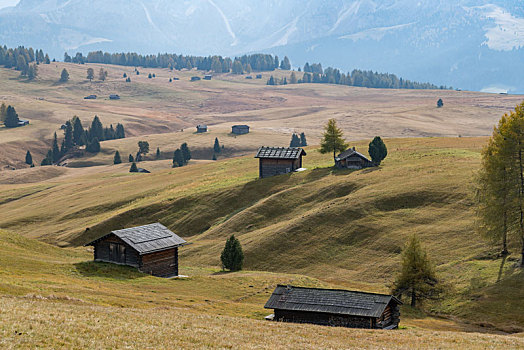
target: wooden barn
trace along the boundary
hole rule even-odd
[[[233,125],[232,128],[232,133],[235,134],[240,135],[244,134],[248,134],[249,132],[249,126],[247,125]]]
[[[372,161],[362,154],[356,151],[355,146],[339,154],[335,159],[336,166],[340,168],[355,169],[360,169],[368,167],[373,167],[374,165]]]
[[[264,178],[277,175],[289,173],[301,168],[302,168],[302,157],[306,155],[306,153],[302,148],[296,147],[283,148],[277,147],[260,147],[255,157],[255,158],[259,158],[259,177]]]
[[[209,74],[204,76],[204,80],[212,80],[212,75]]]
[[[207,132],[207,125],[200,124],[196,126],[196,132],[199,133],[203,133]]]
[[[112,232],[85,245],[94,247],[94,261],[108,262],[136,267],[139,271],[160,277],[171,277],[178,276],[178,247],[188,244],[187,242],[172,232],[160,223],[155,223],[147,225],[112,231]]]
[[[109,96],[110,100],[119,100],[120,98],[121,97],[117,94],[112,94]]]
[[[274,309],[274,314],[268,318],[277,321],[303,323],[309,323],[321,325],[357,328],[382,329],[393,329],[398,328],[400,317],[399,307],[402,303],[396,298],[390,295],[378,294],[344,290],[308,288],[278,285],[265,306],[268,309]]]

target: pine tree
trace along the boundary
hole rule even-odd
[[[105,81],[108,75],[108,72],[106,71],[102,68],[100,68],[99,75],[99,80],[101,81]]]
[[[116,127],[115,133],[115,137],[118,139],[126,138],[125,137],[125,133],[124,126],[122,124],[118,123]]]
[[[95,137],[90,141],[88,141],[86,147],[86,151],[92,153],[98,153],[100,150],[100,143],[98,138],[96,137]]]
[[[226,242],[223,250],[221,254],[221,260],[223,269],[227,269],[231,271],[238,271],[242,269],[244,257],[241,245],[238,239],[237,240],[233,234]]]
[[[243,74],[243,69],[242,64],[239,60],[235,59],[235,60],[232,67],[232,73],[235,74]]]
[[[122,163],[122,162],[118,149],[115,153],[113,162],[114,164],[118,164]]]
[[[13,127],[17,127],[19,122],[18,114],[16,113],[15,108],[9,105],[6,110],[5,114],[4,125],[9,128]]]
[[[72,149],[74,144],[73,135],[73,127],[70,121],[67,121],[65,124],[66,127],[64,133],[64,152],[66,152]]]
[[[213,149],[215,153],[220,153],[221,149],[218,138],[216,137],[214,143],[214,145]]]
[[[291,65],[289,60],[287,56],[285,56],[280,65],[280,69],[285,70],[289,70],[291,69]]]
[[[63,82],[67,82],[69,79],[69,75],[68,71],[64,68],[61,73],[61,76],[59,81],[65,83]]]
[[[274,77],[273,78],[272,74],[267,82],[267,85],[276,85]]]
[[[98,116],[95,115],[91,124],[91,126],[89,130],[89,140],[94,140],[92,139],[97,138],[100,142],[100,140],[104,140],[104,129],[102,124]]]
[[[342,152],[347,149],[348,145],[344,142],[342,131],[337,127],[335,119],[330,119],[324,128],[325,131],[321,143],[321,147],[320,152],[324,154],[332,152],[333,154],[333,158],[335,161],[336,153],[338,152]]]
[[[157,147],[156,154],[156,159],[160,159],[161,155],[161,153],[159,147]]]
[[[173,160],[173,167],[180,167],[185,165],[185,161],[181,150],[180,149],[176,149],[178,150],[175,150]]]
[[[400,296],[407,293],[411,299],[411,306],[416,307],[417,301],[423,299],[434,297],[438,294],[439,290],[437,286],[437,279],[433,268],[425,251],[421,246],[419,240],[414,234],[402,252],[402,263],[401,270],[394,284],[393,293]]]
[[[74,116],[72,120],[73,130],[73,143],[76,145],[80,146],[84,145],[84,141],[83,139],[85,132],[80,119],[76,116]]]
[[[7,107],[5,103],[3,101],[2,104],[0,106],[0,122],[4,123],[3,122],[5,121],[7,113]]]
[[[300,146],[304,147],[308,145],[307,143],[306,136],[304,132],[303,131],[300,135]]]
[[[380,165],[381,161],[387,156],[387,147],[379,136],[377,136],[370,142],[368,152],[372,160],[376,165]]]
[[[132,154],[129,154],[128,161],[130,162],[134,162],[134,158]]]
[[[28,150],[25,157],[25,163],[29,165],[32,165],[33,163],[32,156],[29,150]]]
[[[139,141],[138,144],[139,149],[139,153],[145,155],[149,153],[149,143],[146,141]]]
[[[295,72],[292,72],[290,76],[289,83],[290,84],[296,84],[297,82],[297,78]]]
[[[438,102],[437,100],[437,108],[439,108],[443,107],[444,104],[443,103],[442,99],[439,98]]]
[[[34,80],[38,75],[38,66],[35,64],[33,64],[28,67],[27,76],[29,80]]]
[[[150,79],[152,78],[152,74],[150,72],[148,75],[149,80]]]
[[[137,166],[135,162],[133,162],[130,168],[129,172],[134,173],[134,172],[138,172],[138,170]]]
[[[300,139],[297,134],[293,133],[292,136],[290,143],[290,147],[299,147],[301,146]]]
[[[87,79],[89,79],[90,83],[94,78],[94,69],[92,68],[88,68],[87,71]]]
[[[58,144],[57,135],[55,131],[52,147],[52,162],[56,164],[61,157],[61,153]]]
[[[52,150],[48,150],[46,157],[42,160],[41,165],[42,166],[52,165],[53,161],[53,154]]]
[[[185,164],[191,159],[191,153],[188,147],[187,143],[183,143],[181,146],[180,151],[181,149],[183,159]]]

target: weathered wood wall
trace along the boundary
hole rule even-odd
[[[276,321],[302,323],[309,323],[328,326],[332,326],[356,328],[376,328],[377,323],[375,318],[333,314],[312,312],[296,311],[283,310],[275,309],[275,316],[274,318]]]
[[[138,267],[139,265],[139,254],[122,240],[116,236],[112,235],[96,243],[94,247],[94,257],[95,261],[99,261],[117,263]],[[124,262],[119,259],[111,259],[110,252],[110,243],[116,244],[117,253],[120,250],[119,245],[123,245],[125,248],[125,258]]]
[[[139,270],[145,273],[151,274],[155,276],[163,277],[178,276],[178,248],[173,248],[166,250],[149,254],[141,255],[141,262]]]
[[[302,161],[301,157],[295,160],[289,159],[275,159],[259,158],[259,177],[262,178],[288,173],[294,171],[302,166]]]

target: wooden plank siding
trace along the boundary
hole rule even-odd
[[[148,254],[141,256],[141,262],[139,270],[145,273],[151,274],[156,276],[163,277],[178,276],[178,249],[176,246],[175,248]]]
[[[260,178],[263,178],[292,172],[302,167],[302,157],[295,160],[291,159],[275,159],[259,158],[259,174]]]

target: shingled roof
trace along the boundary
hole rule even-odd
[[[103,239],[110,235],[114,234],[134,249],[141,255],[164,250],[187,244],[187,242],[159,223],[154,223],[146,225],[130,228],[112,231],[112,232],[89,243],[85,246],[92,245],[98,241]]]
[[[372,162],[367,157],[359,152],[358,152],[353,148],[349,148],[349,149],[341,153],[335,158],[337,161],[348,158],[352,156],[357,156],[369,162]]]
[[[265,308],[298,311],[317,312],[369,317],[380,317],[391,300],[399,304],[403,304],[398,299],[390,295],[378,294],[354,291],[331,289],[308,288],[278,285],[265,306]]]
[[[302,148],[296,147],[291,147],[287,148],[281,147],[266,147],[262,146],[264,147],[260,147],[255,157],[256,158],[284,159],[298,159],[302,155],[306,155],[306,152]]]

